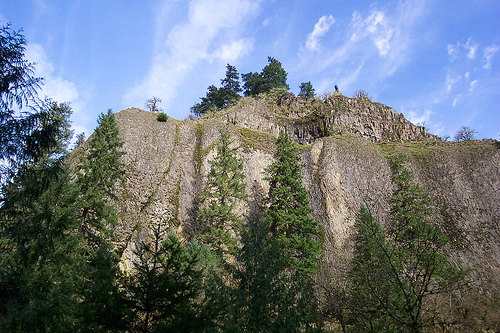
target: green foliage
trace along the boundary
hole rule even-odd
[[[315,90],[312,85],[310,81],[306,82],[301,83],[300,87],[300,91],[298,95],[298,97],[302,97],[307,98],[316,96],[315,95]]]
[[[295,332],[299,331],[312,332],[321,332],[322,322],[318,309],[318,305],[315,295],[315,289],[311,279],[300,271],[287,266],[286,262],[282,260],[281,251],[277,243],[270,240],[270,229],[263,219],[258,216],[248,222],[248,226],[242,236],[243,247],[237,256],[243,267],[238,276],[239,286],[235,303],[235,312],[232,321],[237,327],[239,332]]]
[[[175,234],[170,232],[162,242],[164,231],[160,225],[153,227],[153,239],[149,242],[144,241],[139,243],[136,251],[137,261],[134,262],[135,272],[124,286],[131,312],[130,325],[129,330],[133,332],[192,332],[203,331],[211,327],[212,315],[210,309],[211,301],[204,292],[204,282],[208,274],[210,259],[210,252],[208,248],[200,245],[194,240],[184,247]]]
[[[98,126],[88,142],[88,148],[82,156],[76,168],[77,172],[77,177],[76,181],[81,190],[81,195],[79,204],[81,207],[81,222],[80,230],[85,236],[88,242],[95,247],[105,238],[111,236],[117,221],[114,209],[108,202],[109,199],[116,199],[115,191],[116,182],[123,181],[124,165],[119,158],[126,153],[118,150],[123,145],[123,141],[119,137],[118,128],[113,113],[109,109],[107,114],[101,114],[98,119]]]
[[[353,307],[352,319],[356,326],[357,331],[370,331],[374,332],[387,331],[423,332],[424,320],[422,313],[424,301],[430,295],[457,290],[459,281],[468,273],[453,267],[442,253],[447,241],[441,230],[429,223],[433,213],[431,200],[421,187],[413,183],[413,173],[404,166],[406,156],[398,155],[391,158],[390,164],[396,189],[389,201],[391,207],[389,228],[386,236],[367,209],[363,208],[356,224],[357,234],[355,241],[355,249],[352,269],[350,275],[353,286],[351,303]]]
[[[242,223],[242,218],[234,212],[236,204],[240,201],[244,201],[248,198],[245,192],[246,183],[244,182],[243,165],[241,161],[236,157],[236,152],[238,148],[230,148],[231,142],[228,132],[221,131],[221,141],[217,148],[217,154],[214,159],[210,162],[211,168],[207,176],[206,187],[200,194],[200,201],[203,208],[199,211],[197,219],[202,226],[202,230],[198,237],[201,242],[208,245],[222,258],[227,253],[234,255],[235,253],[237,242],[232,234],[238,230]]]
[[[62,162],[71,133],[69,126],[69,118],[71,111],[67,105],[47,101],[36,114],[37,127],[21,137],[25,147],[24,151],[18,153],[19,163],[17,172],[11,182],[3,183],[0,210],[0,327],[8,331],[68,331],[75,317],[78,304],[78,289],[87,267],[84,255],[86,251],[81,234],[74,232],[79,224],[77,210],[78,187],[71,181],[70,172]]]
[[[36,96],[36,89],[38,89],[42,79],[33,77],[34,71],[34,64],[28,62],[24,59],[24,55],[26,44],[26,40],[21,30],[15,31],[11,29],[10,24],[0,27],[0,123],[3,123],[4,119],[13,115],[12,107],[14,103],[20,108]]]
[[[308,275],[315,273],[317,262],[321,255],[321,245],[319,241],[320,230],[318,222],[310,216],[312,209],[309,204],[308,193],[302,184],[301,166],[299,162],[300,158],[293,143],[285,132],[281,132],[276,142],[277,150],[274,157],[276,161],[266,169],[268,175],[266,179],[270,181],[269,200],[269,206],[264,217],[271,231],[271,239],[276,242],[281,252],[282,260],[286,262],[289,266],[299,270]]]
[[[204,114],[217,111],[235,102],[242,97],[238,94],[241,90],[239,79],[239,75],[235,67],[227,64],[226,77],[221,80],[222,86],[220,89],[213,85],[209,86],[205,97],[201,98],[201,102],[198,103],[191,107],[191,112],[198,117]]]
[[[242,331],[259,332],[272,332],[321,331],[322,325],[311,277],[315,271],[320,254],[321,246],[317,240],[319,233],[319,224],[309,216],[310,210],[307,191],[303,188],[298,155],[292,142],[283,131],[277,140],[276,162],[267,169],[270,186],[268,201],[269,207],[263,210],[262,217],[259,213],[251,220],[242,236],[243,247],[238,257],[243,266],[239,276],[240,286],[237,301],[239,311],[235,316],[235,320]]]
[[[397,331],[399,324],[390,316],[405,305],[398,288],[399,278],[402,269],[401,264],[395,257],[393,249],[386,241],[386,236],[380,225],[373,217],[367,208],[363,206],[355,224],[356,234],[354,240],[354,254],[350,275],[351,287],[350,304],[352,313],[351,322],[357,332],[386,332]]]
[[[244,83],[244,96],[253,96],[270,91],[274,89],[283,89],[288,91],[289,87],[287,83],[287,72],[283,68],[281,63],[273,57],[268,57],[268,65],[265,66],[261,73],[254,73],[252,72],[241,75]]]
[[[78,307],[78,320],[77,325],[80,331],[85,332],[111,332],[115,331],[122,332],[126,330],[131,324],[132,315],[131,308],[131,304],[127,297],[126,291],[123,287],[123,279],[116,264],[117,260],[116,255],[112,252],[112,248],[110,244],[104,243],[95,251],[94,251],[89,259],[89,277],[81,287],[82,302]]]
[[[157,116],[157,120],[160,122],[166,122],[168,119],[169,118],[168,115],[162,112],[160,112]]]

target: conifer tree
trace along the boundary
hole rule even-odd
[[[87,267],[84,255],[86,251],[80,234],[75,232],[78,225],[77,202],[78,188],[71,180],[70,173],[63,161],[71,134],[69,127],[70,108],[64,104],[60,104],[47,100],[42,104],[36,114],[37,124],[27,135],[21,138],[24,143],[24,151],[18,153],[23,159],[13,180],[2,187],[2,202],[0,209],[0,327],[8,331],[69,331],[75,318],[79,299],[77,291]]]
[[[421,187],[414,183],[413,173],[403,165],[407,158],[403,155],[398,155],[390,159],[390,164],[396,189],[388,201],[391,205],[389,228],[386,235],[366,209],[362,209],[360,219],[356,225],[358,233],[355,239],[355,254],[351,276],[353,284],[352,304],[357,305],[353,312],[354,319],[369,318],[372,331],[394,331],[423,332],[424,320],[422,314],[424,302],[429,295],[447,292],[458,289],[458,283],[468,273],[452,266],[442,252],[448,241],[440,229],[430,224],[433,213],[431,200]],[[367,322],[357,322],[359,331],[365,331]],[[372,273],[379,270],[378,275]]]
[[[232,143],[228,131],[221,131],[221,137],[214,160],[210,161],[211,168],[207,176],[206,187],[200,194],[201,205],[205,205],[198,214],[197,220],[202,227],[201,233],[198,237],[201,243],[209,245],[211,248],[219,257],[223,258],[228,254],[234,255],[237,243],[237,239],[232,235],[237,232],[242,223],[242,218],[235,212],[235,208],[238,203],[247,199],[245,191],[246,185],[244,181],[245,176],[242,171],[243,167],[242,163],[236,156],[237,147],[233,148],[230,147]]]
[[[277,139],[276,161],[267,169],[270,186],[267,208],[263,208],[263,216],[250,221],[242,238],[243,248],[239,257],[244,267],[240,278],[241,290],[238,301],[245,311],[237,316],[240,326],[251,332],[272,332],[321,331],[322,324],[320,319],[311,276],[315,271],[321,252],[321,245],[317,239],[320,231],[318,223],[309,215],[312,209],[309,207],[308,194],[302,183],[301,169],[298,156],[293,143],[283,131]]]
[[[321,245],[319,241],[320,229],[318,222],[310,216],[312,209],[309,204],[308,193],[302,184],[301,165],[299,164],[300,158],[297,154],[295,146],[286,133],[281,131],[276,142],[275,162],[266,169],[270,186],[268,198],[269,204],[264,218],[270,229],[272,241],[276,243],[287,266],[292,267],[308,275],[313,274],[317,267],[317,262],[321,255]]]
[[[222,87],[221,91],[224,96],[224,106],[228,105],[236,101],[242,97],[238,94],[242,91],[239,80],[239,74],[236,69],[236,67],[229,64],[227,64],[226,69],[226,74],[225,78],[221,80]]]
[[[242,75],[245,90],[244,93],[245,96],[254,96],[263,93],[269,92],[274,89],[283,89],[288,91],[289,87],[287,83],[287,72],[283,68],[281,62],[272,57],[268,57],[268,63],[260,73],[252,72]]]
[[[135,272],[124,286],[130,311],[130,317],[126,320],[129,324],[128,330],[134,332],[199,332],[208,330],[213,323],[212,301],[205,292],[205,283],[208,279],[210,263],[210,252],[208,247],[198,244],[196,240],[191,241],[185,248],[174,233],[170,233],[165,237],[166,230],[159,224],[152,227],[153,234],[152,241],[140,241],[135,252],[138,260],[134,262]]]
[[[116,182],[123,181],[124,165],[119,158],[126,153],[118,149],[124,144],[119,135],[119,131],[113,113],[109,109],[107,114],[101,114],[98,118],[98,126],[88,142],[88,149],[81,158],[77,167],[77,182],[81,190],[80,204],[81,208],[81,224],[80,228],[89,242],[96,250],[101,240],[111,236],[117,221],[114,207],[109,204],[109,200],[116,199]]]
[[[393,249],[386,241],[386,234],[367,208],[363,205],[355,224],[356,233],[354,239],[354,254],[349,278],[351,282],[350,304],[351,310],[351,323],[354,327],[356,332],[387,332],[396,331],[399,326],[393,319],[391,310],[401,308],[404,304],[398,289],[398,285],[394,283],[393,276],[400,276],[402,268],[401,264],[395,256]]]
[[[298,97],[306,97],[304,98],[314,97],[315,93],[315,90],[312,85],[310,81],[306,82],[302,82],[300,85],[300,91],[298,95]]]

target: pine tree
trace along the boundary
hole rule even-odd
[[[242,97],[239,94],[242,90],[240,86],[239,78],[239,74],[234,66],[227,64],[226,69],[226,74],[225,78],[221,80],[222,87],[221,92],[224,96],[224,107],[236,101]]]
[[[276,145],[275,162],[267,168],[267,179],[271,183],[268,197],[269,205],[264,218],[270,229],[272,241],[276,242],[281,252],[282,260],[286,262],[287,266],[297,269],[308,275],[313,274],[317,267],[317,262],[321,255],[321,245],[319,241],[320,229],[318,222],[310,216],[312,209],[309,204],[308,193],[302,184],[301,165],[299,164],[300,158],[297,154],[294,144],[285,132],[280,132]]]
[[[60,104],[47,100],[36,113],[37,125],[28,135],[23,137],[24,151],[18,153],[22,157],[14,179],[2,187],[2,204],[0,208],[0,327],[8,331],[61,331],[70,330],[75,318],[78,305],[78,288],[87,268],[84,254],[86,250],[81,235],[75,232],[78,225],[77,202],[78,188],[71,180],[70,172],[63,161],[71,134],[69,127],[70,108],[64,104]]]
[[[287,72],[283,68],[281,63],[273,57],[268,57],[268,64],[263,69],[261,73],[252,72],[242,75],[245,90],[244,93],[245,96],[254,96],[259,94],[269,92],[274,89],[282,89],[288,91],[289,87],[287,83]]]
[[[118,149],[122,147],[123,142],[119,137],[119,131],[113,113],[109,109],[107,114],[101,114],[98,118],[98,127],[88,141],[88,150],[84,152],[76,168],[77,172],[77,182],[81,190],[80,204],[81,208],[81,224],[80,229],[84,234],[88,241],[96,250],[102,240],[111,236],[117,221],[114,207],[109,204],[109,200],[116,200],[116,185],[119,181],[123,182],[124,165],[119,158],[126,153]]]
[[[322,324],[320,319],[311,276],[315,271],[321,252],[321,245],[317,239],[319,235],[319,224],[309,216],[311,211],[308,200],[308,194],[302,183],[301,169],[298,156],[293,143],[283,131],[277,139],[276,161],[267,169],[270,186],[268,201],[268,207],[263,209],[263,216],[250,221],[242,238],[243,248],[239,257],[244,267],[240,277],[241,288],[238,302],[245,311],[237,316],[240,326],[251,332],[274,332],[321,331]]]
[[[355,239],[355,253],[351,275],[353,285],[352,304],[358,304],[353,313],[354,318],[369,318],[372,331],[394,331],[423,332],[424,320],[422,314],[424,301],[430,295],[448,292],[458,288],[458,283],[468,273],[452,266],[442,253],[447,241],[441,230],[430,223],[433,214],[431,198],[414,182],[413,173],[403,165],[407,158],[403,155],[398,155],[390,159],[390,164],[396,189],[389,200],[391,205],[390,224],[386,235],[364,208],[361,213],[361,217],[356,226],[358,233]],[[365,331],[367,322],[358,322],[358,331]],[[380,274],[373,274],[377,270]]]
[[[235,213],[235,208],[238,203],[247,199],[245,191],[246,185],[244,181],[245,176],[242,172],[243,164],[236,156],[237,147],[233,148],[230,147],[232,143],[228,132],[221,130],[221,137],[214,160],[210,161],[211,168],[207,176],[206,186],[205,190],[200,193],[200,198],[201,204],[206,206],[199,211],[197,219],[202,227],[201,233],[197,236],[201,243],[209,245],[214,252],[223,260],[227,254],[234,255],[236,249],[237,241],[233,234],[237,232],[242,223],[242,217]]]
[[[152,227],[153,237],[150,242],[144,241],[140,242],[135,252],[138,260],[134,262],[135,272],[124,286],[132,316],[126,321],[130,323],[128,330],[134,332],[195,332],[208,330],[213,322],[212,302],[204,291],[210,265],[210,251],[206,246],[202,246],[194,240],[184,247],[173,232],[164,237],[165,230],[159,225]]]
[[[315,93],[315,90],[312,85],[310,81],[306,82],[301,83],[300,87],[300,91],[298,95],[298,97],[306,97],[304,98],[314,97]]]
[[[400,325],[392,317],[395,309],[403,308],[404,301],[401,297],[398,284],[403,282],[399,280],[402,268],[391,246],[386,241],[386,234],[367,208],[362,206],[355,224],[356,233],[354,239],[354,256],[352,260],[352,267],[350,272],[351,290],[350,298],[351,316],[351,325],[354,325],[356,332],[389,332],[398,331]]]

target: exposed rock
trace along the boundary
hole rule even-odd
[[[132,108],[118,112],[116,118],[127,154],[123,157],[127,165],[126,184],[121,190],[118,207],[119,227],[117,231],[118,249],[124,259],[132,257],[133,242],[148,237],[146,225],[161,218],[181,236],[187,239],[197,232],[194,220],[197,210],[197,196],[201,190],[220,135],[219,130],[224,127],[229,131],[243,161],[250,203],[240,209],[249,215],[258,200],[268,191],[268,183],[264,179],[264,169],[273,162],[274,140],[280,130],[286,130],[299,147],[303,168],[304,184],[310,192],[311,204],[324,232],[325,260],[335,269],[350,256],[352,227],[361,204],[366,204],[384,224],[388,210],[387,199],[393,188],[387,156],[396,152],[406,153],[410,158],[410,167],[415,173],[416,179],[431,196],[436,204],[436,224],[443,228],[450,241],[447,254],[453,263],[463,268],[472,268],[473,289],[485,297],[483,313],[485,322],[498,319],[498,304],[494,301],[500,294],[500,150],[495,140],[471,141],[460,143],[445,142],[430,134],[422,127],[416,126],[387,106],[363,98],[351,99],[336,93],[321,99],[305,100],[286,95],[244,99],[230,109],[198,119],[175,120],[170,117],[167,122],[158,122],[154,113]]]

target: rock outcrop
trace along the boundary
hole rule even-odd
[[[123,158],[127,166],[126,183],[121,189],[120,200],[116,203],[119,217],[119,227],[117,231],[118,250],[124,261],[131,257],[134,242],[147,236],[149,222],[162,221],[186,239],[196,233],[197,197],[202,188],[222,127],[230,132],[234,145],[240,147],[238,154],[243,161],[250,204],[240,207],[245,215],[251,214],[255,204],[269,190],[263,170],[273,162],[274,141],[280,130],[285,130],[298,145],[303,164],[304,183],[309,192],[315,218],[320,222],[324,232],[325,263],[333,269],[344,269],[351,252],[352,227],[361,204],[368,205],[376,217],[383,223],[387,219],[388,209],[387,199],[393,189],[387,156],[400,152],[410,156],[409,167],[414,171],[416,179],[435,201],[436,216],[435,223],[441,227],[451,241],[446,253],[453,263],[463,268],[473,268],[471,276],[475,299],[481,301],[483,321],[490,322],[499,319],[498,298],[500,294],[500,153],[498,142],[493,140],[471,141],[458,143],[444,142],[421,127],[413,124],[387,106],[364,99],[347,98],[337,93],[321,99],[304,100],[288,95],[246,98],[227,110],[197,119],[157,121],[156,114],[132,108],[117,113],[116,118],[127,154]]]

